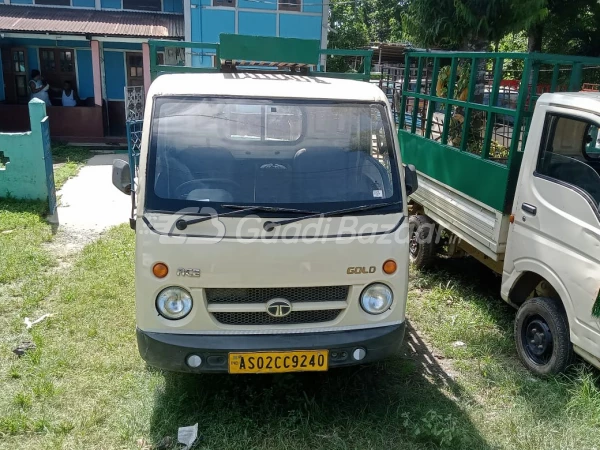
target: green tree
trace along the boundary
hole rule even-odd
[[[598,35],[600,22],[600,4],[595,0],[572,0],[576,4],[570,3],[570,7],[562,9],[555,14],[549,14],[545,21],[542,44],[542,50],[551,53],[573,54],[600,56],[600,42]]]
[[[527,52],[528,40],[527,31],[522,31],[518,33],[509,33],[497,42],[497,50],[504,53],[517,52]],[[524,68],[524,61],[520,59],[504,59],[503,76],[506,79],[520,79]]]
[[[406,13],[403,17],[406,30],[418,46],[435,47],[450,49],[475,50],[484,50],[488,48],[490,42],[499,40],[508,33],[522,30],[528,28],[546,14],[544,8],[546,0],[412,0]]]
[[[369,45],[369,32],[366,22],[366,12],[363,6],[357,3],[350,3],[346,0],[332,0],[330,4],[329,30],[328,37],[328,47],[335,49],[355,49]],[[327,70],[335,72],[347,72],[351,67],[349,63],[346,59],[338,57],[329,57],[327,63]]]
[[[600,17],[600,6],[597,0],[545,0],[545,7],[548,13],[539,17],[528,28],[528,50],[539,52],[547,47],[554,51],[565,53],[576,53],[581,52],[588,54],[598,48],[597,42],[597,22]]]
[[[407,6],[407,1],[391,0],[365,0],[363,4],[366,11],[367,19],[367,25],[369,32],[369,37],[372,42],[396,42],[402,40],[402,15]]]

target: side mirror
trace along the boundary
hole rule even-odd
[[[129,195],[131,194],[132,186],[130,167],[129,163],[120,159],[116,159],[113,163],[112,174],[112,181],[114,186],[118,189],[125,194]]]
[[[406,190],[407,196],[413,194],[418,188],[418,183],[417,172],[415,166],[411,164],[404,164],[405,176],[405,180]]]

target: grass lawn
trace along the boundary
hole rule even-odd
[[[53,145],[52,148],[53,163],[55,166],[54,174],[56,190],[61,188],[67,180],[77,175],[79,171],[85,164],[87,160],[93,156],[89,150],[85,148],[62,145]]]
[[[19,267],[9,270],[12,289],[0,294],[1,319],[0,326],[0,449],[139,449],[138,439],[157,444],[164,436],[176,436],[177,428],[198,422],[201,439],[195,449],[469,449],[600,449],[600,392],[597,372],[582,363],[566,376],[544,380],[532,378],[516,361],[512,341],[512,317],[515,313],[498,299],[499,281],[476,264],[463,261],[441,261],[435,274],[412,273],[409,314],[412,325],[420,334],[410,329],[406,354],[380,364],[316,374],[248,376],[166,374],[147,367],[138,356],[135,341],[133,268],[134,233],[124,225],[110,231],[99,241],[85,248],[71,267],[58,275],[43,274],[53,263],[46,254],[35,270],[20,276]],[[38,348],[17,359],[8,350],[22,339],[32,339]],[[22,322],[24,315],[35,318],[45,313],[55,314],[25,333]],[[44,242],[43,226],[39,227],[33,214],[30,234]],[[424,336],[436,348],[432,355],[423,342]],[[460,339],[467,346],[457,349],[451,344]],[[0,230],[5,228],[6,216],[0,214]],[[22,260],[12,258],[8,264],[21,264]],[[450,378],[441,366],[449,368]]]

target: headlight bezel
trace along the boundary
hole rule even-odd
[[[372,283],[366,286],[362,291],[359,298],[359,301],[361,309],[368,314],[373,316],[377,316],[381,315],[390,310],[392,306],[394,301],[394,297],[392,288],[388,285],[384,283],[376,282],[377,283]],[[366,304],[365,299],[368,291],[375,288],[383,288],[389,292],[389,300],[386,306],[379,311],[370,310],[364,305]]]
[[[169,286],[160,290],[155,299],[155,306],[159,316],[167,320],[174,321],[183,319],[189,315],[193,308],[193,298],[188,290],[179,286]],[[165,307],[168,297],[161,298],[168,290],[175,290],[179,292],[179,299],[185,303],[181,313],[173,314],[168,313]],[[181,299],[182,294],[187,298]]]

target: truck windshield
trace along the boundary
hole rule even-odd
[[[368,204],[391,203],[394,210],[400,210],[401,191],[399,187],[398,167],[387,113],[383,104],[306,100],[271,100],[232,98],[162,97],[155,100],[148,157],[145,207],[150,210],[175,212],[184,208],[210,206],[222,212],[227,204],[247,206],[265,205],[302,209],[322,212]]]

